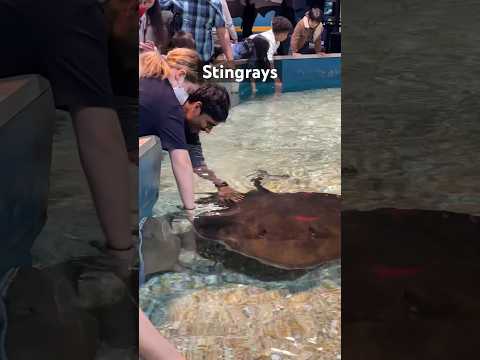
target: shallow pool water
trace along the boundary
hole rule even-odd
[[[254,188],[250,180],[258,174],[270,174],[265,177],[264,185],[272,191],[285,192],[306,191],[340,193],[341,143],[340,139],[341,133],[341,93],[340,89],[327,89],[284,94],[279,97],[269,96],[245,102],[233,108],[226,123],[218,126],[208,135],[201,135],[205,158],[209,167],[213,169],[217,175],[239,191],[245,192]],[[167,157],[162,166],[161,193],[156,208],[158,214],[170,209],[166,204],[179,203],[176,186]],[[213,187],[208,181],[195,177],[196,193],[215,191]]]
[[[226,268],[221,262],[204,258],[192,251],[182,250],[179,259],[184,271],[166,273],[151,277],[140,291],[141,305],[160,332],[173,341],[188,359],[278,359],[337,359],[340,355],[340,261],[334,261],[311,271],[272,280]],[[251,179],[262,175],[264,187],[276,192],[296,192],[301,191],[324,192],[340,194],[340,89],[327,89],[263,97],[245,102],[233,108],[227,122],[215,128],[211,134],[201,136],[205,157],[210,168],[237,190],[244,192],[254,189]],[[189,232],[189,223],[176,214],[180,202],[168,158],[163,163],[159,199],[154,208],[155,216],[168,218],[172,225],[172,232],[181,237]],[[215,190],[211,182],[195,177],[195,190],[199,198]],[[198,213],[212,207],[199,206]]]

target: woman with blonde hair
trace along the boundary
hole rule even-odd
[[[155,51],[146,52],[140,55],[139,70],[140,74],[139,89],[139,136],[155,135],[159,137],[164,150],[169,152],[173,170],[184,209],[191,212],[194,208],[193,173],[185,135],[185,115],[183,107],[190,93],[197,89],[200,78],[200,68],[202,63],[197,53],[193,49],[178,48],[171,51],[165,56]]]
[[[188,97],[188,93],[194,91],[198,86],[200,75],[199,71],[202,63],[195,50],[183,48],[178,48],[171,51],[166,55],[162,55],[157,51],[148,51],[141,54],[139,58],[139,136],[155,135],[159,137],[163,149],[169,152],[173,171],[184,208],[191,218],[195,207],[193,187],[193,171],[185,135],[185,116],[183,106]],[[140,355],[147,360],[153,359],[178,360],[183,359],[173,346],[166,341],[158,332],[143,312],[139,310],[139,333]]]

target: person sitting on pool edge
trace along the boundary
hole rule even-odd
[[[306,14],[296,25],[291,38],[291,47],[293,56],[297,56],[303,54],[311,54],[315,53],[323,55],[321,42],[323,27],[322,23],[323,17],[322,11],[318,8],[311,8]],[[310,49],[309,45],[310,41],[314,41],[314,49]]]

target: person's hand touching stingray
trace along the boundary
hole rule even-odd
[[[204,163],[200,166],[194,167],[194,171],[199,177],[203,178],[212,182],[217,189],[218,192],[216,198],[216,202],[220,205],[227,205],[241,201],[244,197],[244,194],[238,191],[233,188],[226,182],[217,177],[213,170],[209,169],[207,165]],[[199,147],[190,152],[197,153],[193,156],[199,157],[198,150],[201,156],[201,147]]]
[[[215,126],[226,121],[230,107],[230,101],[229,94],[223,86],[207,84],[200,87],[193,92],[188,98],[183,106],[186,118],[186,122],[185,133],[187,142],[189,146],[189,153],[194,172],[200,177],[212,182],[218,191],[217,202],[224,205],[242,200],[244,195],[230,187],[227,182],[217,177],[213,170],[208,167],[205,161],[199,135],[201,132],[210,134]]]

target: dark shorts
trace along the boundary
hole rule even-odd
[[[53,90],[56,106],[63,109],[80,106],[113,107],[112,93],[108,67],[108,56],[106,22],[101,5],[95,0],[73,0],[69,1],[59,0],[40,1],[18,0],[0,0],[0,43],[2,55],[0,59],[0,78],[24,74],[39,74],[49,80]]]

